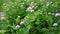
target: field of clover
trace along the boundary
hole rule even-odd
[[[60,0],[0,0],[0,34],[60,34]]]

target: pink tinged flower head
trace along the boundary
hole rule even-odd
[[[1,17],[1,21],[4,21],[5,19],[5,17]]]
[[[60,13],[56,13],[55,16],[56,17],[60,16]]]
[[[0,12],[0,16],[1,16],[0,20],[3,21],[5,20],[4,12]]]

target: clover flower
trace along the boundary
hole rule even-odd
[[[25,16],[25,19],[29,18],[27,17],[29,16]]]
[[[17,17],[20,18],[20,16]]]
[[[33,12],[35,11],[31,8],[33,7],[28,7],[26,11]]]
[[[1,21],[4,21],[5,19],[5,17],[1,17]]]
[[[48,2],[46,5],[47,6],[49,6]]]
[[[47,13],[50,14],[51,14],[51,12]]]
[[[53,26],[58,26],[58,23],[54,23]]]
[[[55,16],[56,17],[60,16],[60,13],[56,13]]]
[[[4,12],[0,12],[1,18],[0,17],[1,21],[3,21],[5,20]]]
[[[34,10],[31,10],[31,12],[34,12]]]
[[[34,2],[31,2],[30,6],[33,8],[34,8],[35,4]]]
[[[21,4],[22,7],[25,3],[23,2],[19,4]]]
[[[22,22],[24,21],[20,22],[20,26],[24,26],[24,22]]]
[[[33,8],[29,7],[28,6],[27,11],[31,11],[32,9]]]
[[[20,27],[20,25],[15,25],[17,26],[13,29],[19,29]]]

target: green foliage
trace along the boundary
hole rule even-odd
[[[0,34],[60,34],[60,17],[55,17],[56,12],[57,13],[60,13],[60,0],[0,0],[0,12],[4,12],[4,16],[6,20],[2,21],[0,20]],[[30,6],[31,2],[35,2],[33,4],[35,5],[34,8],[31,8],[35,11],[33,12],[27,11],[27,8],[30,7],[32,6]],[[13,29],[17,26],[15,25],[20,25],[21,20],[22,21],[24,22],[24,26],[19,28],[20,29],[15,29],[17,30]],[[53,23],[58,23],[58,26],[56,27],[53,26]],[[0,19],[1,19],[1,15],[0,14]],[[20,16],[20,18],[17,17]]]

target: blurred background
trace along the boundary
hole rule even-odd
[[[60,0],[0,0],[0,34],[60,34]]]

